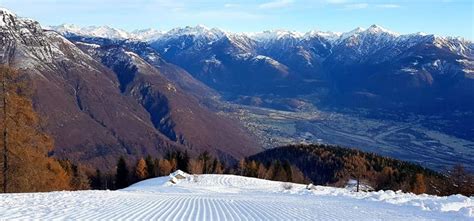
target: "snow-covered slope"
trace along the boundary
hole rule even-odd
[[[417,195],[386,191],[367,193],[355,193],[345,189],[317,186],[308,191],[305,185],[295,184],[286,184],[292,189],[284,188],[284,183],[231,175],[204,175],[190,176],[183,180],[178,180],[177,184],[168,183],[170,177],[161,177],[143,181],[120,191],[92,191],[10,194],[0,195],[0,219],[36,219],[49,220],[53,219],[82,220],[242,220],[473,220],[474,199],[462,196],[438,197],[426,195]]]

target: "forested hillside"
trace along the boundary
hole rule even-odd
[[[260,162],[267,165],[277,162],[290,162],[305,174],[314,184],[325,185],[344,186],[349,179],[361,180],[378,190],[400,190],[417,193],[427,193],[439,195],[447,195],[456,193],[460,193],[466,195],[472,195],[474,192],[474,183],[473,176],[465,171],[462,165],[458,165],[445,173],[439,173],[416,164],[353,149],[344,148],[337,146],[318,144],[312,145],[293,145],[271,149],[247,158],[250,161]]]

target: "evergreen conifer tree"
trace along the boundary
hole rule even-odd
[[[116,182],[116,188],[121,189],[127,187],[129,184],[129,170],[126,162],[123,156],[121,157],[120,157],[117,164],[116,175],[115,184]]]

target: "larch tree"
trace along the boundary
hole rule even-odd
[[[267,172],[267,170],[263,164],[264,163],[260,163],[258,167],[257,173],[257,177],[262,179],[266,177],[265,176]]]
[[[140,158],[137,163],[136,167],[135,168],[135,176],[139,182],[140,181],[146,179],[148,176],[148,170],[146,162],[143,158]]]
[[[162,176],[166,176],[170,174],[173,169],[173,166],[171,162],[165,159],[161,159],[160,161],[159,159],[158,168],[159,174]]]
[[[300,170],[295,166],[291,166],[291,172],[292,170],[291,177],[291,182],[298,183],[306,183],[308,182],[304,175],[302,171]]]
[[[426,187],[425,180],[423,174],[419,173],[415,175],[415,180],[414,180],[412,192],[416,194],[421,194],[426,192]]]
[[[203,166],[202,161],[193,159],[192,158],[189,162],[189,172],[193,174],[202,174],[203,172]]]
[[[48,157],[48,153],[53,149],[53,139],[45,133],[40,124],[40,119],[37,114],[33,109],[30,90],[31,86],[26,75],[22,75],[10,68],[2,66],[0,69],[0,93],[1,101],[0,122],[2,146],[2,155],[0,162],[2,166],[1,175],[1,184],[3,192],[35,192],[70,189],[70,178],[61,166],[55,159]]]
[[[360,188],[360,181],[362,177],[363,177],[367,170],[366,165],[366,161],[360,154],[356,154],[345,158],[345,168],[348,172],[348,174],[349,174],[356,179],[357,183],[356,191],[359,192]]]

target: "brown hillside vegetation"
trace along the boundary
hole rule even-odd
[[[70,178],[66,172],[55,159],[48,157],[48,151],[52,150],[53,146],[53,141],[48,135],[44,133],[41,127],[40,120],[37,115],[33,110],[31,100],[29,96],[27,81],[25,76],[20,75],[15,71],[6,67],[0,67],[1,96],[1,116],[0,127],[2,131],[1,136],[2,143],[0,165],[2,165],[1,176],[0,182],[3,188],[3,192],[34,192],[70,189]]]

